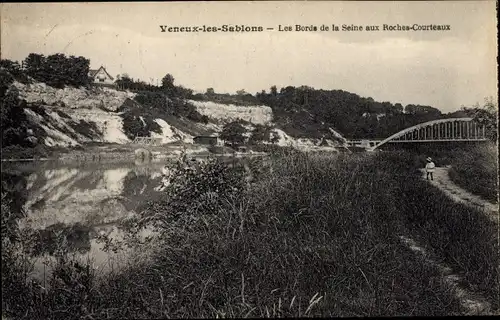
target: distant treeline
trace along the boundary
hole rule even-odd
[[[446,117],[464,117],[467,113],[462,111],[446,114],[431,106],[409,104],[404,107],[400,103],[378,102],[371,98],[366,98],[343,90],[319,90],[305,86],[297,87],[289,86],[279,90],[274,85],[267,94],[264,90],[255,96],[260,103],[270,106],[273,110],[275,121],[291,133],[297,135],[323,135],[328,133],[330,127],[348,138],[384,138],[403,129],[423,122]]]

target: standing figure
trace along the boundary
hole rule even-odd
[[[425,168],[426,170],[426,176],[427,180],[429,180],[429,176],[432,181],[433,179],[433,174],[435,167],[435,165],[433,161],[431,160],[433,159],[429,157],[425,160],[427,160],[427,163]]]

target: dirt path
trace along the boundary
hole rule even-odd
[[[459,284],[464,280],[458,274],[454,273],[453,269],[444,263],[440,262],[414,240],[405,236],[400,236],[400,238],[405,245],[422,258],[430,265],[437,268],[442,274],[443,285],[451,292],[460,303],[465,314],[456,314],[459,315],[491,315],[495,314],[491,309],[491,305],[480,295],[472,293],[461,285]]]
[[[468,290],[460,284],[463,280],[461,276],[454,272],[452,268],[445,263],[441,262],[423,247],[414,240],[408,237],[400,236],[402,242],[414,252],[422,257],[427,263],[436,267],[441,271],[443,278],[443,283],[453,294],[457,298],[464,310],[466,315],[497,315],[496,311],[491,311],[491,305],[480,294],[474,293]],[[435,169],[433,180],[427,181],[441,190],[454,201],[459,202],[471,207],[482,209],[485,214],[494,221],[498,223],[498,206],[478,196],[474,195],[455,184],[449,177],[448,173],[449,167],[441,167]],[[426,179],[426,174],[424,168],[422,171],[423,179]]]
[[[499,213],[498,206],[476,195],[474,195],[454,183],[449,177],[448,173],[449,167],[440,167],[435,169],[434,176],[434,180],[429,180],[430,183],[443,191],[450,198],[457,202],[463,203],[468,206],[483,209],[489,218],[496,222],[499,222]],[[423,178],[426,179],[426,175],[425,170],[422,169]]]

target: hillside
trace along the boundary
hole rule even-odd
[[[26,132],[18,132],[18,137],[12,138],[17,144],[26,147],[43,146],[51,148],[56,147],[80,147],[92,142],[123,144],[131,143],[135,136],[148,136],[161,139],[163,144],[178,142],[192,144],[194,135],[219,135],[225,124],[235,121],[242,121],[247,131],[244,136],[249,137],[256,125],[264,125],[269,127],[275,143],[280,146],[291,146],[298,149],[317,149],[320,140],[316,138],[295,138],[287,134],[275,123],[272,109],[264,105],[241,106],[205,101],[170,99],[159,105],[149,103],[150,93],[135,93],[107,88],[93,87],[89,88],[79,87],[54,88],[36,81],[24,84],[14,80],[5,91],[5,96],[9,99],[16,100],[14,109],[23,113],[21,126]],[[195,121],[177,111],[183,108],[193,108],[202,116],[207,118],[202,121]],[[326,139],[321,148],[328,150],[335,150],[334,146],[339,144],[333,140]],[[8,146],[15,143],[8,141],[3,141],[3,146]],[[335,135],[341,138],[340,133]],[[141,99],[147,101],[140,103]]]
[[[89,61],[83,58],[67,57],[61,54],[45,58],[40,55],[32,54],[24,61],[27,67],[23,68],[16,62],[1,59],[0,70],[0,98],[2,102],[2,152],[21,148],[35,154],[47,149],[62,148],[80,148],[91,143],[110,144],[130,144],[137,136],[159,138],[163,144],[176,144],[193,145],[193,137],[203,135],[219,135],[233,124],[246,143],[266,145],[288,146],[302,150],[334,150],[343,146],[346,139],[364,139],[383,138],[400,130],[421,122],[452,116],[466,116],[466,111],[445,114],[430,106],[414,105],[410,104],[404,107],[399,103],[381,102],[341,90],[320,90],[305,86],[297,87],[288,86],[278,90],[275,86],[254,95],[241,91],[235,95],[215,93],[210,87],[205,94],[193,94],[192,90],[174,84],[174,77],[167,73],[159,87],[140,81],[124,77],[116,81],[117,88],[109,88],[92,85],[86,77]]]

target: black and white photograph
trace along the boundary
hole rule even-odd
[[[1,219],[1,320],[65,319],[303,318],[500,315],[500,239],[498,199],[498,81],[497,0],[474,1],[229,1],[0,3]]]

